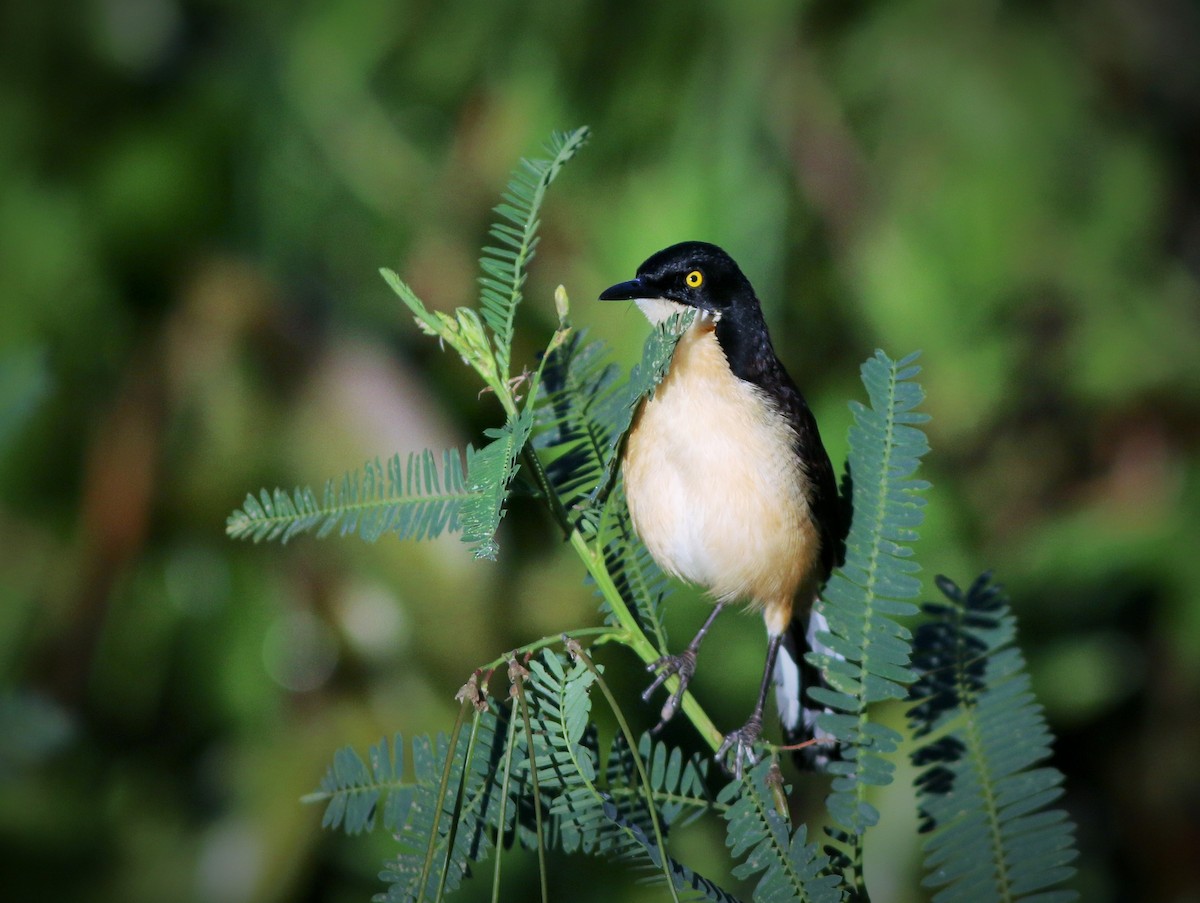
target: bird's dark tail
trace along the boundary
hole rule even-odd
[[[829,629],[818,602],[808,613],[794,617],[781,643],[774,670],[776,699],[785,745],[792,745],[814,740],[819,741],[794,752],[794,759],[801,768],[822,771],[830,761],[838,758],[836,746],[832,742],[832,736],[817,727],[816,720],[819,714],[829,711],[806,697],[807,687],[825,685],[818,669],[805,660],[804,653],[812,651],[840,657],[816,638],[818,633]]]

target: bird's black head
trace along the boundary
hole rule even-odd
[[[683,305],[716,314],[739,305],[757,303],[751,285],[733,259],[721,248],[710,243],[691,241],[673,245],[652,255],[638,269],[635,279],[612,286],[600,294],[600,300],[635,300],[650,319],[656,322],[678,309],[674,305]]]

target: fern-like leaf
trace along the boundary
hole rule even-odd
[[[694,310],[674,315],[651,331],[645,342],[641,359],[632,369],[627,381],[619,383],[615,366],[607,361],[606,347],[601,343],[587,343],[581,330],[551,352],[544,369],[542,396],[539,400],[537,446],[552,455],[551,475],[565,502],[581,516],[577,525],[589,538],[595,531],[600,506],[606,501],[617,471],[619,447],[642,400],[653,392],[667,371],[674,349],[684,331],[693,323]]]
[[[458,532],[460,516],[468,504],[482,502],[483,488],[468,488],[458,451],[453,449],[443,452],[440,471],[434,452],[411,453],[405,460],[394,454],[385,467],[378,459],[367,462],[361,470],[345,474],[339,483],[327,481],[321,501],[309,487],[298,487],[291,493],[281,488],[248,495],[242,508],[229,515],[226,524],[226,533],[233,538],[286,541],[315,529],[322,537],[339,528],[342,535],[354,533],[371,542],[388,531],[403,539],[432,539],[444,532]],[[468,471],[476,454],[468,447]]]
[[[394,454],[385,467],[379,460],[369,461],[361,470],[345,474],[339,484],[328,480],[321,501],[310,488],[262,490],[258,496],[248,495],[242,507],[227,518],[226,531],[230,537],[284,541],[315,529],[321,538],[338,529],[343,536],[355,533],[370,542],[389,532],[401,539],[427,540],[448,532],[461,532],[463,541],[474,545],[476,557],[494,559],[498,548],[494,537],[503,516],[509,486],[517,471],[517,459],[529,437],[533,422],[533,408],[528,405],[502,427],[485,432],[492,441],[477,451],[468,445],[465,475],[457,449],[443,452],[440,472],[433,452],[412,453],[405,460]]]
[[[675,314],[654,328],[645,341],[642,357],[632,369],[628,380],[622,390],[614,396],[602,415],[609,426],[610,445],[606,455],[605,478],[597,484],[590,498],[593,504],[604,502],[616,479],[619,446],[628,432],[635,414],[645,397],[652,395],[666,374],[675,348],[680,338],[693,323],[697,311],[690,309],[684,312]]]
[[[455,890],[467,874],[471,863],[484,860],[492,849],[490,828],[498,819],[501,789],[495,767],[503,740],[503,724],[489,711],[477,717],[474,732],[462,731],[452,753],[448,737],[440,734],[433,743],[428,737],[417,737],[412,744],[412,768],[417,788],[413,803],[395,832],[400,851],[380,876],[391,884],[383,899],[391,903],[408,903],[422,896],[427,900],[436,900],[440,883],[447,892]],[[448,777],[446,788],[442,788],[443,773]],[[433,867],[426,871],[426,862],[432,862]],[[447,756],[452,756],[447,771]],[[426,881],[422,892],[422,875]]]
[[[891,783],[895,766],[887,757],[896,751],[900,736],[894,730],[870,720],[866,707],[872,702],[905,697],[913,675],[909,669],[910,631],[894,619],[914,615],[919,609],[907,600],[919,594],[918,566],[910,556],[923,516],[925,482],[912,477],[929,445],[918,425],[929,418],[914,410],[924,397],[920,385],[912,381],[919,371],[913,355],[895,362],[879,351],[862,366],[862,376],[871,405],[852,404],[854,419],[850,432],[849,468],[853,478],[853,520],[847,541],[845,564],[833,573],[822,594],[822,608],[830,629],[817,637],[836,655],[809,653],[808,660],[820,668],[827,687],[809,687],[809,697],[833,711],[818,718],[818,725],[839,741],[844,760],[831,762],[829,769],[835,776],[827,806],[834,820],[852,841],[854,866],[860,865],[862,832],[878,820],[878,812],[865,800],[867,786]]]
[[[326,807],[322,821],[322,828],[340,829],[351,835],[374,830],[382,800],[383,804],[383,825],[390,830],[396,830],[405,820],[419,787],[415,782],[404,780],[403,739],[398,734],[390,748],[386,737],[369,749],[369,767],[351,746],[338,751],[318,790],[304,798],[305,803],[326,802]]]
[[[548,651],[530,664],[529,696],[534,724],[534,735],[545,739],[547,745],[536,752],[535,760],[541,788],[555,795],[550,811],[557,818],[558,832],[564,850],[597,853],[609,853],[616,843],[603,810],[604,799],[597,786],[599,755],[594,728],[589,729],[590,701],[589,691],[595,676],[578,661],[569,667],[560,655]]]
[[[614,395],[622,394],[618,367],[609,360],[605,343],[586,341],[586,330],[576,330],[546,356],[536,412],[534,446],[546,462],[547,475],[567,511],[578,518],[576,525],[585,529],[583,518],[590,494],[603,477],[619,422],[612,414]]]
[[[528,265],[534,256],[538,242],[539,214],[546,190],[562,168],[588,140],[589,129],[582,127],[570,132],[553,134],[547,148],[550,159],[522,160],[509,182],[501,203],[494,209],[501,219],[491,227],[489,234],[499,245],[485,247],[480,262],[483,273],[479,280],[481,288],[480,309],[483,319],[493,334],[496,361],[501,379],[508,378],[515,312],[521,300]]]
[[[682,827],[717,807],[708,789],[706,781],[709,759],[696,753],[685,759],[681,750],[656,743],[647,732],[640,737],[637,754],[645,764],[649,783],[648,789],[641,784],[634,754],[621,733],[614,739],[607,762],[604,811],[609,819],[636,841],[643,856],[642,864],[652,882],[663,880],[661,851],[655,841],[646,795],[648,791],[664,834],[672,828]],[[734,901],[733,897],[713,882],[680,863],[669,859],[668,866],[675,889],[684,892],[688,899]]]
[[[607,517],[609,538],[604,547],[605,565],[617,590],[625,600],[639,627],[654,643],[657,649],[664,652],[668,647],[668,637],[665,622],[665,603],[672,590],[671,584],[633,529],[625,499],[622,495],[610,504]],[[617,625],[619,621],[609,605],[602,602],[601,609],[607,624]]]
[[[533,423],[533,405],[526,405],[515,417],[511,417],[503,427],[485,431],[493,441],[470,457],[466,481],[471,500],[463,508],[460,516],[464,542],[474,544],[476,558],[495,559],[499,547],[494,538],[504,513],[510,485],[518,470],[517,460],[529,438]]]
[[[744,775],[743,781],[728,783],[718,797],[718,802],[726,803],[727,843],[733,857],[746,859],[732,871],[737,878],[748,878],[761,873],[755,892],[755,901],[809,901],[813,903],[835,903],[843,899],[839,876],[825,873],[829,858],[819,854],[816,843],[807,843],[807,829],[803,824],[791,833],[786,817],[777,808],[774,795],[768,783],[773,764],[770,759],[765,759]]]
[[[496,823],[500,791],[496,770],[504,728],[490,709],[476,714],[471,731],[460,732],[451,757],[450,740],[444,735],[415,737],[406,763],[403,738],[398,734],[390,746],[386,738],[370,748],[367,765],[353,748],[340,749],[318,790],[304,798],[306,802],[326,804],[322,825],[354,834],[372,830],[380,823],[395,834],[401,850],[382,875],[391,884],[384,900],[406,903],[421,895],[421,876],[425,877],[424,898],[435,899],[439,882],[450,892],[460,884],[471,862],[482,861],[492,849],[488,828]]]
[[[608,801],[604,808],[606,814],[614,825],[623,830],[637,845],[637,852],[627,851],[624,858],[632,859],[643,858],[642,867],[648,870],[648,882],[665,882],[666,878],[661,871],[663,852],[643,824],[628,822],[614,804]],[[683,896],[677,896],[679,900],[696,901],[712,901],[716,903],[739,903],[738,899],[710,880],[674,859],[667,857],[667,868],[670,873],[670,880],[676,892],[683,892]]]
[[[948,602],[927,603],[925,610],[932,619],[917,629],[914,664],[920,675],[910,694],[917,703],[910,712],[911,727],[920,743],[912,758],[921,771],[917,781],[925,854],[926,886],[943,888],[933,898],[938,903],[1005,901],[1060,903],[1077,899],[1075,892],[1053,889],[1074,874],[1073,826],[1063,810],[1048,807],[1062,794],[1062,773],[1040,763],[1049,757],[1052,738],[1032,692],[1023,657],[1015,643],[1016,621],[1000,588],[985,573],[965,592],[942,576],[936,582]]]
[[[611,763],[606,775],[613,783],[606,788],[601,779],[595,729],[590,723],[590,689],[596,678],[580,661],[569,666],[560,655],[548,651],[530,665],[529,698],[533,712],[534,736],[544,740],[546,745],[537,747],[536,760],[541,790],[552,794],[553,838],[566,852],[579,851],[629,861],[653,871],[648,880],[664,880],[662,852],[648,829],[649,817],[640,786],[630,786],[624,766],[633,767],[626,746]],[[704,803],[703,772],[693,763],[671,767],[672,754],[664,750],[659,768],[652,767],[652,799],[669,801],[673,818]],[[733,899],[716,885],[668,856],[666,862],[675,889],[690,894],[690,899],[729,901]],[[648,737],[639,746],[650,750]]]
[[[695,753],[685,759],[681,749],[654,742],[647,732],[639,740],[638,753],[646,765],[650,783],[650,792],[664,830],[685,825],[714,809],[714,801],[707,787],[708,758]],[[631,823],[638,823],[648,835],[652,832],[633,754],[622,734],[616,734],[606,764],[606,790],[619,816]]]

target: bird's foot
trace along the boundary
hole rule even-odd
[[[726,735],[715,756],[727,773],[731,771],[737,780],[741,780],[745,761],[754,766],[758,760],[753,750],[753,746],[758,740],[762,730],[762,722],[760,714],[754,713],[743,727]]]
[[[683,695],[695,671],[696,663],[696,650],[689,648],[677,655],[664,656],[647,666],[648,671],[656,672],[657,676],[642,695],[643,701],[648,701],[654,692],[660,687],[673,675],[678,675],[680,683],[678,688],[668,699],[661,710],[660,721],[651,733],[658,733],[674,715],[678,709]]]

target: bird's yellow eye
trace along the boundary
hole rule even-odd
[[[685,282],[689,287],[696,288],[702,284],[704,279],[703,274],[698,270],[693,270],[688,273],[685,278]]]

